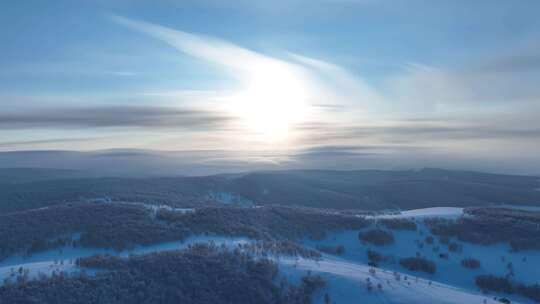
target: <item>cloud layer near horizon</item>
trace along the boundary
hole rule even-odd
[[[218,128],[224,128],[226,123],[233,118],[218,113],[204,110],[174,108],[170,107],[130,106],[111,106],[105,107],[49,108],[45,109],[7,113],[0,113],[0,129],[31,129],[35,128],[44,129],[89,128],[157,128],[187,129],[192,131],[201,130],[208,130]]]
[[[185,55],[216,68],[233,79],[234,85],[203,90],[179,90],[172,93],[162,90],[142,89],[137,96],[128,94],[122,104],[53,104],[41,107],[8,108],[0,113],[0,128],[5,131],[0,137],[0,150],[52,147],[75,147],[82,141],[96,141],[96,148],[102,148],[103,138],[108,136],[102,129],[115,130],[123,136],[122,146],[110,139],[106,148],[142,148],[172,150],[208,149],[235,151],[243,160],[254,163],[265,160],[278,166],[327,166],[355,162],[357,166],[414,164],[418,162],[447,164],[461,162],[467,166],[485,157],[493,165],[499,160],[508,160],[507,168],[514,166],[526,167],[525,162],[534,160],[540,149],[535,143],[540,143],[540,90],[537,84],[540,79],[539,44],[530,42],[487,56],[474,56],[451,66],[402,61],[396,71],[375,82],[360,72],[351,70],[333,62],[296,52],[282,52],[274,56],[218,38],[189,32],[115,15],[108,15],[114,24],[142,34],[139,38],[160,41],[175,48],[179,57]],[[259,131],[242,124],[242,115],[228,109],[227,104],[256,82],[263,82],[267,90],[273,93],[281,88],[300,87],[308,114],[298,120],[287,118],[291,123],[286,140],[276,141],[259,140],[253,135]],[[294,112],[296,92],[289,101],[287,92],[279,92],[271,102],[259,104],[252,100],[242,107],[268,107],[267,113],[254,119],[279,120]],[[239,157],[217,154],[206,158],[213,161],[232,162]],[[48,136],[18,139],[26,130],[39,130]],[[79,130],[90,130],[91,136],[80,136]],[[280,103],[279,111],[272,107],[273,103]],[[239,153],[237,151],[251,151],[252,155]],[[130,72],[116,76],[138,75]],[[276,75],[268,79],[268,70]],[[154,132],[149,140],[147,131]],[[516,155],[524,157],[519,162]],[[268,155],[261,152],[272,150]]]

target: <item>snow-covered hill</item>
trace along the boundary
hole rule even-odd
[[[434,303],[449,304],[478,303],[501,303],[492,297],[484,295],[477,291],[468,290],[402,273],[372,268],[364,264],[351,262],[341,259],[332,258],[327,256],[321,261],[302,259],[289,259],[281,260],[282,270],[294,277],[298,271],[307,271],[320,274],[326,279],[328,286],[318,297],[317,302],[324,303],[324,294],[328,294],[333,303],[347,304],[360,303],[401,303],[430,304]],[[518,302],[514,299],[513,303],[531,303],[521,298]]]
[[[464,208],[454,207],[431,207],[429,208],[425,208],[409,210],[397,212],[383,213],[373,216],[371,216],[368,218],[381,219],[402,218],[417,219],[434,217],[441,218],[453,219],[463,215]]]
[[[453,219],[463,216],[463,208],[438,207],[384,214],[371,218],[376,219],[414,219],[417,226],[417,230],[392,230],[376,224],[361,231],[376,227],[391,232],[395,240],[392,244],[384,246],[375,246],[361,241],[358,237],[359,231],[346,231],[328,234],[325,238],[318,240],[303,240],[302,245],[313,248],[344,246],[344,251],[341,255],[324,254],[320,260],[288,257],[272,257],[279,263],[282,273],[292,280],[297,280],[307,272],[319,274],[327,280],[327,287],[317,295],[317,303],[324,303],[326,293],[333,303],[382,303],[460,303],[501,303],[494,299],[502,297],[511,299],[513,303],[535,303],[530,300],[516,295],[498,294],[482,294],[475,284],[474,279],[479,274],[507,275],[509,270],[508,265],[512,265],[513,280],[529,284],[536,284],[540,282],[540,251],[512,251],[508,244],[498,244],[487,246],[466,243],[453,239],[449,240],[459,246],[459,250],[450,252],[448,245],[430,233],[423,220],[430,217]],[[0,285],[5,280],[15,280],[18,275],[25,275],[31,278],[62,272],[70,273],[81,271],[73,262],[78,258],[103,253],[121,256],[182,249],[191,244],[202,242],[212,242],[232,247],[251,242],[249,239],[212,236],[191,237],[183,242],[172,242],[148,246],[141,246],[128,250],[117,252],[108,249],[64,248],[42,252],[29,257],[14,256],[0,262]],[[435,263],[437,269],[433,274],[414,272],[404,268],[398,263],[399,259],[420,256]],[[388,259],[374,267],[369,265],[367,250],[375,251]],[[474,258],[480,261],[480,267],[476,269],[465,268],[460,263],[465,258]],[[432,242],[426,242],[427,237],[433,237]]]

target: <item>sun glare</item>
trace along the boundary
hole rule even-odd
[[[240,118],[240,124],[242,128],[255,133],[256,137],[260,140],[270,142],[287,139],[293,124],[304,121],[310,110],[306,94],[307,86],[298,73],[282,64],[269,62],[255,66],[249,76],[246,87],[230,98],[230,109],[233,114]]]

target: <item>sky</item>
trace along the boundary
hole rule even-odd
[[[142,151],[175,152],[188,163],[248,168],[334,168],[339,169],[440,167],[540,175],[540,25],[540,2],[535,0],[452,0],[377,0],[171,1],[84,0],[78,1],[29,1],[1,1],[0,7],[0,151]]]

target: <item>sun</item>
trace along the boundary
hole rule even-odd
[[[242,128],[255,134],[258,139],[270,142],[287,139],[293,125],[304,121],[310,112],[307,97],[307,85],[298,72],[284,64],[270,61],[262,63],[252,68],[246,80],[246,86],[229,98],[229,110],[240,119],[239,123]]]

